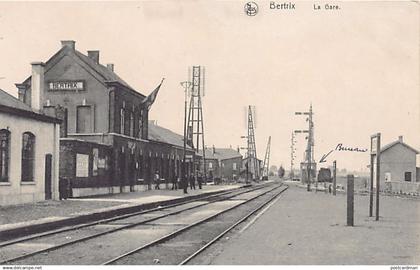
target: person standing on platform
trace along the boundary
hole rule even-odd
[[[68,179],[62,178],[60,176],[59,181],[59,200],[63,200],[62,199],[66,200],[69,196],[69,181]]]
[[[195,191],[195,177],[193,173],[191,173],[189,179],[190,184],[190,188],[191,190],[194,189]]]
[[[181,180],[183,191],[184,194],[188,194],[187,190],[188,188],[188,178],[186,173]]]
[[[154,176],[155,186],[155,190],[160,190],[160,179],[159,172],[157,169]]]
[[[177,190],[178,188],[178,175],[175,173],[177,172],[175,172],[172,177],[172,190]]]
[[[202,189],[202,183],[203,177],[201,173],[202,172],[197,172],[197,180],[199,189]]]

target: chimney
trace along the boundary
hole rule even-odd
[[[66,47],[65,46],[69,47],[73,50],[75,50],[75,41],[71,40],[62,40],[61,43],[62,47]]]
[[[41,62],[34,62],[30,64],[32,65],[31,87],[31,106],[34,110],[41,111],[42,107],[42,103],[44,92],[44,71],[45,63]]]
[[[109,70],[113,72],[114,72],[114,64],[110,63],[108,64],[107,65],[108,70]]]
[[[399,136],[398,139],[399,142],[403,143],[403,136]]]
[[[90,50],[92,51],[87,51],[88,53],[88,57],[94,61],[95,63],[99,64],[99,51],[97,50]]]
[[[216,152],[214,144],[212,147],[213,148],[212,151],[214,155]]]

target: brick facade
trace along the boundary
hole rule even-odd
[[[99,51],[89,51],[87,56],[76,50],[74,41],[63,41],[61,49],[46,62],[44,72],[44,89],[41,102],[45,111],[50,110],[49,114],[59,116],[63,121],[62,127],[60,176],[69,179],[73,189],[87,189],[72,193],[80,196],[104,193],[108,187],[110,192],[124,192],[129,190],[134,191],[133,186],[140,184],[150,185],[155,170],[159,170],[162,178],[169,180],[177,169],[179,174],[183,155],[182,148],[170,142],[149,140],[148,113],[148,107],[143,103],[145,96],[131,87],[115,73],[113,65],[101,66]],[[99,151],[99,158],[107,157],[109,161],[109,167],[102,175],[93,175],[93,150]],[[31,76],[23,82],[17,85],[20,99],[25,102],[30,102],[31,90]],[[86,166],[82,162],[88,162],[88,173],[81,176],[75,175],[82,170],[76,166]],[[193,151],[188,150],[188,154],[193,155]],[[79,163],[76,161],[79,154]]]

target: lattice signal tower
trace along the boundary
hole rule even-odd
[[[256,149],[255,139],[254,126],[253,114],[251,106],[249,104],[248,109],[248,134],[247,138],[248,146],[247,145],[248,151],[248,164],[249,170],[252,174],[254,178],[254,179],[258,179],[260,174],[260,170],[258,164]]]
[[[268,177],[269,175],[269,166],[270,154],[271,140],[271,136],[269,136],[269,137],[266,150],[265,156],[263,164],[263,171],[262,175]]]
[[[192,84],[191,87],[189,109],[188,115],[187,134],[187,144],[189,145],[198,153],[201,148],[203,155],[203,162],[205,159],[205,152],[204,133],[203,114],[201,97],[204,96],[205,74],[205,68],[201,66],[192,66],[191,80]],[[203,163],[204,177],[206,177],[206,165],[204,161]],[[196,173],[197,169],[193,171]]]

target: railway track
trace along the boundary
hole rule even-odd
[[[279,187],[268,191],[247,200],[239,204],[189,225],[162,237],[161,238],[118,256],[102,264],[109,265],[154,264],[185,265],[198,256],[224,236],[242,223],[250,217],[254,215],[274,200],[286,190],[289,186],[284,186],[283,188]],[[238,213],[232,215],[232,210],[244,207],[243,211],[245,215]],[[171,254],[171,249],[177,249],[176,253]],[[207,230],[211,227],[212,231]],[[251,206],[248,204],[254,202]]]
[[[231,200],[236,197],[241,196],[245,196],[249,193],[262,192],[267,189],[272,189],[272,185],[262,185],[253,187],[230,191],[193,200],[163,207],[128,214],[103,220],[80,225],[73,226],[31,236],[0,243],[0,264],[27,264],[32,261],[31,258],[35,258],[35,264],[43,263],[37,257],[44,257],[55,251],[73,247],[87,242],[92,241],[135,228],[142,225],[146,225],[157,221],[208,206],[217,202]],[[76,260],[71,264],[78,264]],[[57,264],[59,260],[52,264]]]

